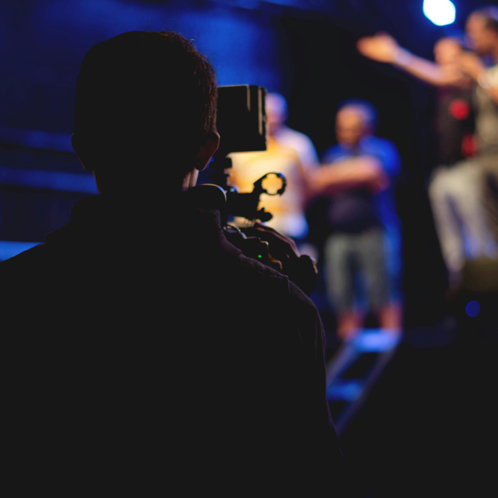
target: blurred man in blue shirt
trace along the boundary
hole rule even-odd
[[[338,316],[338,334],[343,340],[353,337],[362,325],[365,307],[359,305],[362,288],[367,299],[369,310],[376,314],[381,328],[397,331],[401,330],[401,308],[399,304],[400,246],[399,220],[396,213],[393,192],[394,181],[400,170],[400,159],[396,148],[390,141],[373,136],[376,122],[376,110],[368,103],[356,100],[346,102],[340,107],[336,117],[336,133],[338,145],[328,148],[321,157],[323,165],[312,179],[314,193],[328,197],[331,201],[327,216],[331,232],[325,243],[324,253],[327,271],[328,292]]]

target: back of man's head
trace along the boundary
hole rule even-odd
[[[207,134],[215,129],[217,90],[214,69],[206,57],[199,53],[191,42],[176,33],[137,32],[122,34],[93,46],[85,56],[77,80],[73,143],[86,169],[98,171],[109,183],[134,178],[137,183],[171,182],[178,183],[194,166],[196,154]]]

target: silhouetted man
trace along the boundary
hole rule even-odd
[[[47,236],[46,243],[1,264],[3,350],[7,372],[3,408],[9,469],[19,487],[36,483],[38,489],[97,490],[109,494],[175,489],[186,495],[200,491],[232,496],[264,489],[274,494],[291,489],[333,488],[341,478],[341,459],[325,396],[324,336],[320,318],[313,304],[287,277],[241,254],[223,235],[218,208],[224,198],[200,199],[191,188],[219,145],[215,125],[217,90],[213,67],[187,39],[172,33],[130,32],[93,46],[84,58],[77,81],[73,146],[86,170],[93,170],[100,195],[75,204],[70,224]]]

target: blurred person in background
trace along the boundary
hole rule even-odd
[[[432,174],[429,186],[429,195],[439,240],[448,275],[450,288],[458,288],[461,281],[462,269],[466,260],[496,255],[496,245],[489,216],[484,206],[482,169],[477,161],[467,159],[475,154],[479,145],[474,136],[475,104],[474,100],[475,86],[464,69],[463,60],[470,55],[464,51],[461,42],[455,38],[446,37],[439,40],[434,47],[435,62],[421,58],[400,47],[394,38],[384,32],[374,36],[360,39],[357,46],[360,53],[376,61],[388,63],[425,82],[438,88],[438,97],[436,129],[438,134],[438,166]]]
[[[393,196],[393,187],[400,168],[400,159],[395,146],[387,140],[375,137],[376,111],[369,103],[359,100],[343,102],[336,115],[336,135],[338,144],[327,149],[322,156],[322,166],[312,175],[310,184],[315,196],[324,196],[330,199],[327,217],[330,234],[325,242],[324,253],[328,293],[338,318],[338,336],[345,341],[355,336],[362,326],[367,309],[360,298],[365,294],[369,310],[377,316],[379,327],[400,333],[402,324],[402,316],[399,282],[401,271],[400,248],[401,244],[400,229]]]
[[[285,125],[288,113],[286,101],[282,95],[275,93],[268,93],[266,102],[267,122],[269,133],[268,149],[262,152],[231,154],[233,165],[230,179],[232,184],[237,187],[240,192],[252,192],[253,183],[268,172],[284,173],[287,181],[287,188],[282,196],[270,196],[262,193],[260,205],[273,214],[273,218],[266,224],[292,238],[300,245],[301,252],[303,252],[303,244],[308,233],[308,226],[305,215],[305,207],[308,195],[307,188],[307,180],[309,173],[318,166],[318,157],[312,141],[304,134],[292,129]],[[237,223],[243,226],[245,221],[238,218]]]
[[[474,97],[476,109],[476,134],[478,145],[478,154],[476,161],[483,173],[484,201],[487,213],[495,239],[498,241],[498,7],[490,6],[474,11],[469,17],[466,23],[466,33],[469,44],[476,53],[466,53],[462,58],[461,64],[464,71],[475,82],[475,90]],[[483,59],[487,59],[488,64],[483,63]]]
[[[285,124],[288,117],[288,108],[287,103],[284,97],[277,93],[269,93],[266,100],[267,116],[267,121],[270,136],[274,138],[281,144],[287,145],[296,149],[300,157],[301,163],[306,171],[317,166],[319,162],[318,156],[314,146],[310,138],[306,135],[290,128]]]

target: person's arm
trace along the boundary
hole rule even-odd
[[[386,189],[389,185],[389,180],[379,160],[372,156],[360,156],[360,157],[348,159],[329,165],[325,165],[312,172],[309,177],[308,184],[315,195],[326,194],[334,194],[346,190],[364,187],[370,188],[374,192],[378,192]]]
[[[493,78],[478,56],[472,53],[468,52],[461,55],[461,64],[464,71],[482,88],[487,91],[493,100],[498,104],[498,77]]]
[[[443,67],[429,60],[419,57],[400,47],[395,39],[386,33],[379,33],[372,37],[365,37],[358,40],[357,45],[358,51],[364,56],[376,61],[390,64],[425,82],[435,86],[439,86],[458,85],[462,77],[461,71],[454,67]]]

